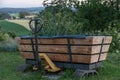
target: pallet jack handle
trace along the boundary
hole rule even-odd
[[[36,62],[36,67],[39,69],[41,69],[41,59],[38,54],[39,54],[38,51],[38,34],[41,30],[43,28],[44,22],[42,19],[37,19],[36,17],[35,19],[31,19],[29,23],[29,26],[31,30],[34,34],[35,41],[35,46],[33,46],[34,57],[34,58]],[[33,45],[34,45],[34,43],[32,44]]]

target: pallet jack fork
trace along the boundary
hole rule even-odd
[[[40,62],[43,62],[44,66],[44,69],[49,72],[57,72],[61,70],[60,68],[56,66],[48,56],[44,53],[40,53],[39,56],[40,57],[42,61]],[[37,69],[34,65],[33,70],[37,70]]]
[[[49,72],[57,72],[61,71],[61,69],[55,65],[49,57],[44,53],[40,53],[39,56],[40,59],[41,57],[41,63],[43,66],[44,70],[48,71]],[[38,70],[38,68],[35,64],[34,66],[30,64],[26,63],[27,64],[23,64],[17,67],[17,71],[19,71],[23,72],[27,71],[27,70],[32,68],[34,70]]]

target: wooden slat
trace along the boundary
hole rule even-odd
[[[75,38],[71,39],[70,40],[70,44],[88,44],[86,45],[91,44],[92,44],[93,37],[88,37],[90,38],[86,37],[85,39],[73,39]]]
[[[111,43],[112,37],[108,36],[88,36],[84,39],[78,39],[80,38],[76,39],[70,39],[70,44],[82,44],[80,45],[84,44],[87,45],[100,44],[102,43],[102,39],[104,38],[104,44],[108,44]],[[38,44],[67,44],[68,43],[66,38],[59,38],[61,39],[53,38],[54,39],[48,38],[44,39],[40,38],[39,40],[38,38]],[[21,39],[20,43],[27,44],[31,44],[31,40],[29,39],[23,39],[25,38]],[[33,42],[36,42],[34,40],[33,38]]]
[[[38,39],[38,44],[67,44],[67,39],[51,39],[48,38],[44,39]],[[19,43],[27,44],[31,44],[31,40],[29,39],[21,39],[21,42]],[[35,42],[34,38],[33,41],[34,42]]]
[[[110,45],[103,45],[102,50],[102,52],[108,52]]]
[[[90,54],[99,53],[100,51],[101,46],[73,46],[71,47],[72,53],[77,53]]]
[[[104,40],[104,44],[105,42],[107,44],[112,42],[112,37],[110,36],[105,36]]]
[[[39,46],[39,48],[38,48],[40,52],[59,52],[57,53],[61,52],[66,53],[68,52],[68,47],[66,46],[56,46],[48,45],[50,46],[46,45],[42,45],[44,46]]]
[[[108,44],[111,43],[112,37],[108,36],[89,36],[84,39],[70,39],[70,43],[73,44],[83,44],[90,45],[97,44],[101,44],[102,42],[103,37],[104,39],[104,44]]]
[[[73,62],[78,63],[93,63],[98,61],[99,54],[98,56],[98,54],[96,55],[72,55],[73,61]],[[55,61],[59,61],[70,62],[69,55],[62,54],[64,55],[58,54],[47,54],[50,58],[51,60]],[[106,58],[106,53],[102,54],[101,53],[100,61],[103,60],[107,59]]]
[[[90,45],[97,44],[101,44],[102,42],[102,38],[104,37],[98,36],[100,37],[96,36],[89,36],[84,39],[71,39],[70,42],[72,44],[85,44]]]
[[[59,46],[53,45],[55,46],[51,45],[41,45],[38,47],[38,51],[41,52],[57,52],[68,53],[68,47],[66,46]],[[32,48],[32,46],[30,45],[20,45],[19,48],[20,51],[33,51]]]
[[[73,62],[78,63],[93,63],[98,61],[99,54],[95,54],[97,55],[72,55],[73,61]],[[48,54],[47,52],[47,54],[52,61],[57,61],[66,62],[70,62],[70,58],[69,55],[65,54],[60,55],[62,54]],[[34,59],[33,54],[24,52],[20,54],[22,55],[22,57],[26,59],[26,58],[29,59],[33,59],[33,57]],[[107,59],[106,58],[107,53],[103,53],[105,54],[101,54],[100,61]]]
[[[100,53],[100,51],[101,45],[97,45],[99,46],[71,46],[71,52],[74,53],[87,54],[91,54]],[[57,45],[59,46],[53,45],[42,45],[38,46],[38,51],[41,52],[53,52],[64,53],[68,53],[68,46],[61,46]],[[33,51],[32,48],[32,46],[30,45],[19,45],[19,50],[22,51]],[[104,45],[102,49],[102,52],[108,52],[109,46],[110,45]]]
[[[73,62],[82,63],[93,63],[98,61],[99,54],[98,56],[98,54],[96,55],[91,55],[93,56],[87,55],[73,55]],[[101,54],[100,61],[107,59],[106,58],[107,53],[103,53],[105,54]]]
[[[21,54],[22,58],[27,59],[34,59],[34,57],[33,53],[29,52],[21,52]]]

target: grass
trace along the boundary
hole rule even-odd
[[[44,80],[41,76],[42,75],[38,72],[31,72],[23,73],[16,71],[17,66],[24,63],[24,61],[21,57],[18,52],[0,52],[0,80],[40,80],[42,78]]]
[[[16,71],[17,66],[19,66],[21,64],[25,63],[24,59],[22,59],[19,52],[0,52],[0,80],[50,80],[47,78],[43,78],[41,74],[39,74],[41,73],[37,71],[31,72],[33,71],[30,71],[23,73]],[[82,80],[120,80],[120,54],[116,54],[110,53],[109,52],[108,57],[106,61],[104,61],[104,68],[99,69],[99,76],[95,76],[83,78]],[[71,71],[69,70],[67,70],[63,76],[62,74],[62,77],[58,80],[81,80],[76,78],[75,78],[71,76]]]
[[[2,29],[2,31],[7,32],[12,32],[16,34],[18,36],[29,35],[30,33],[30,31],[23,26],[20,25],[15,23],[9,22],[4,20],[0,20],[0,26]]]

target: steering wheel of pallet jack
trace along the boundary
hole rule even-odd
[[[44,21],[41,19],[31,19],[29,23],[29,26],[32,31],[32,32],[37,33],[40,31],[42,30],[40,29],[42,29],[44,25]],[[38,29],[35,29],[36,28]]]

